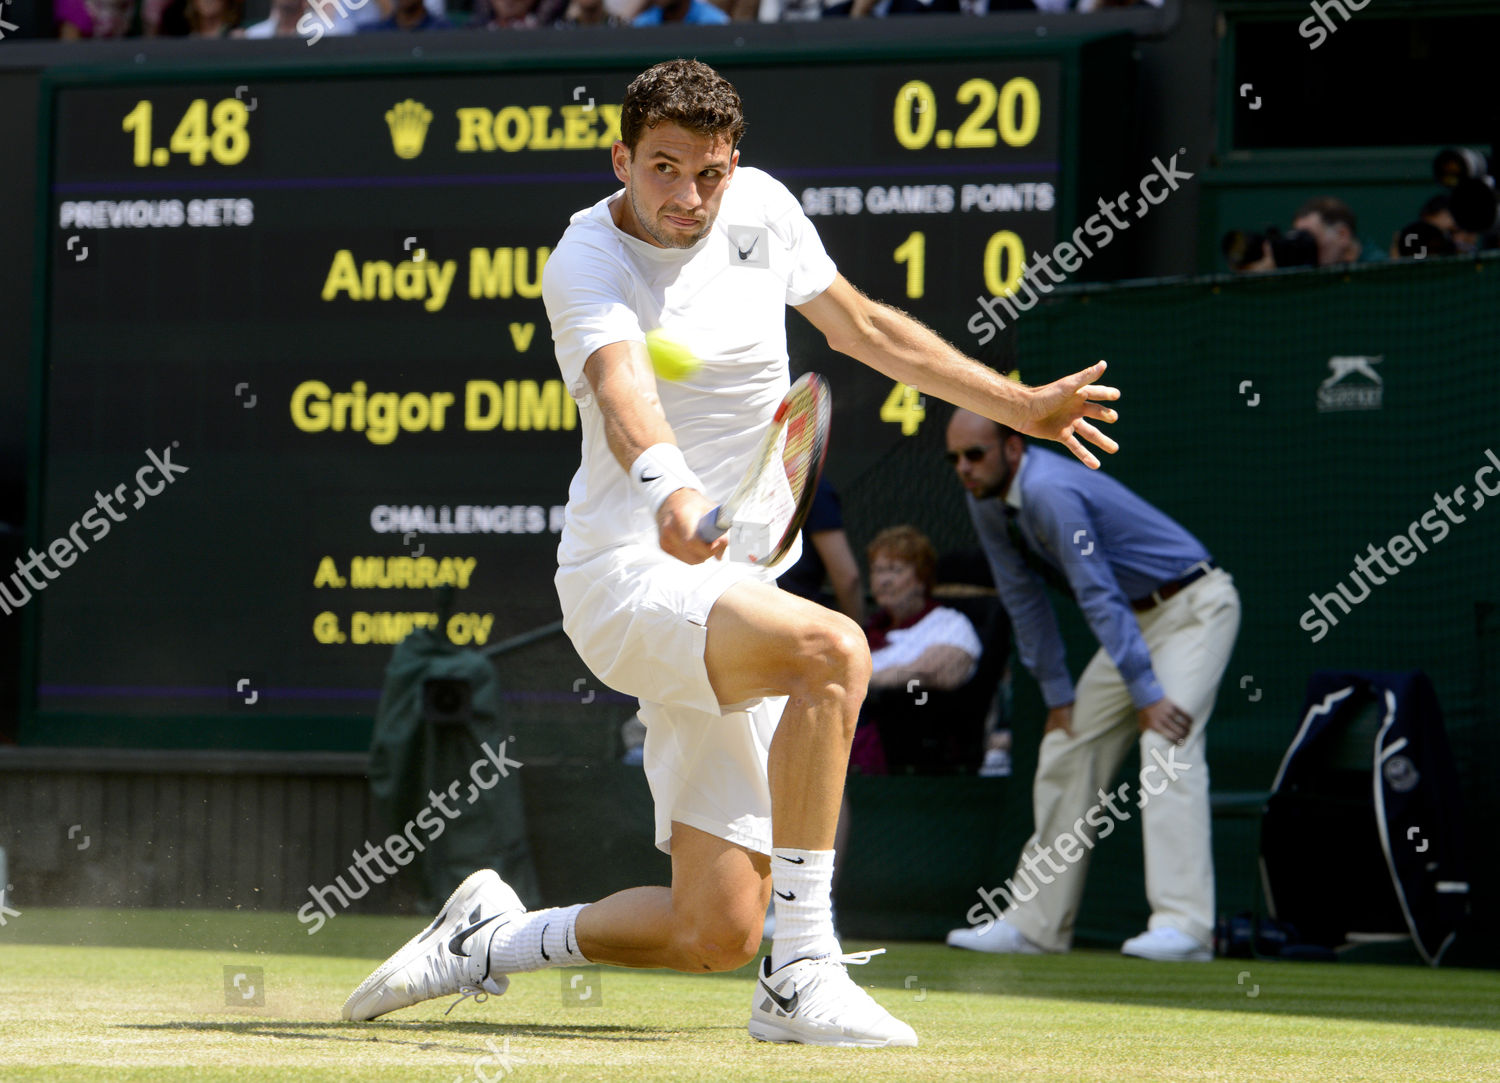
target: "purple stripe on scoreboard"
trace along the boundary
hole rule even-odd
[[[209,686],[56,685],[45,684],[38,686],[38,697],[75,698],[101,698],[116,697],[142,699],[219,699],[235,693],[225,687]],[[381,689],[272,687],[258,690],[264,700],[379,701]],[[530,690],[501,691],[500,697],[503,701],[517,703],[580,703],[580,693],[572,691]],[[613,691],[594,692],[592,702],[633,703],[635,698]]]

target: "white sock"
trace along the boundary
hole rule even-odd
[[[580,966],[589,964],[578,945],[575,930],[577,916],[586,904],[577,904],[573,906],[532,911],[496,931],[489,948],[492,973],[518,973],[554,967]]]
[[[835,851],[815,851],[773,846],[771,861],[772,882],[776,921],[771,958],[773,971],[800,958],[836,953],[841,950],[833,925],[831,890]]]

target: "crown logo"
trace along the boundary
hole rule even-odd
[[[412,159],[418,157],[422,152],[428,127],[433,115],[422,103],[409,98],[398,103],[385,113],[385,118],[389,127],[394,151],[401,159]]]

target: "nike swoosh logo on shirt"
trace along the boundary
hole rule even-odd
[[[751,241],[748,248],[740,248],[738,243],[736,243],[736,248],[739,258],[743,261],[747,260],[753,252],[760,238],[758,233]]]
[[[496,914],[456,932],[448,943],[449,951],[456,955],[468,957],[471,953],[463,949],[464,942],[470,937],[491,922],[495,921],[500,916]]]

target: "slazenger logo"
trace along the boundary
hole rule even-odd
[[[1339,356],[1329,358],[1330,375],[1320,385],[1317,392],[1317,408],[1320,412],[1362,410],[1378,410],[1382,408],[1383,380],[1373,367],[1384,358],[1380,356]]]

